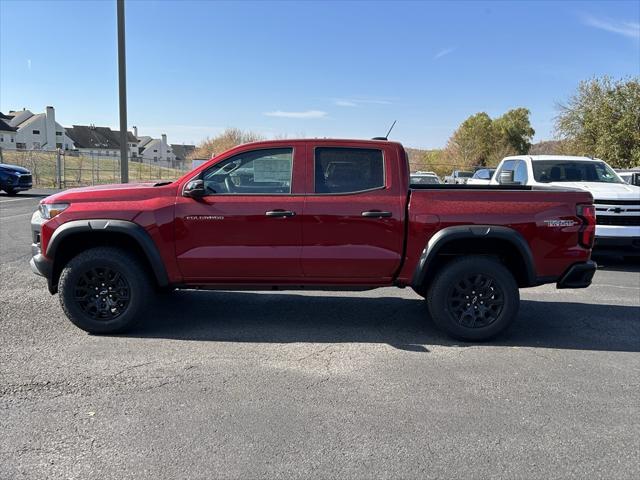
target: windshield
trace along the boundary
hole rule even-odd
[[[490,180],[492,176],[495,171],[495,169],[480,169],[475,172],[472,178],[477,179],[483,179]]]
[[[542,161],[533,161],[532,165],[534,177],[537,182],[545,183],[554,182],[593,182],[616,183],[623,183],[616,173],[604,162],[560,160],[544,160]]]
[[[465,178],[470,178],[474,175],[473,174],[472,172],[462,171],[458,171],[457,174],[458,177]]]

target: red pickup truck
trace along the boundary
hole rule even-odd
[[[503,331],[518,314],[520,288],[555,282],[558,288],[587,288],[597,267],[590,259],[595,227],[593,200],[588,192],[514,186],[410,185],[407,154],[400,143],[381,140],[300,140],[261,141],[232,148],[174,182],[101,186],[68,190],[45,198],[31,220],[33,239],[31,264],[34,271],[46,277],[51,294],[58,292],[64,311],[74,324],[91,333],[121,332],[144,314],[145,304],[154,293],[180,288],[235,289],[329,289],[362,290],[389,286],[410,287],[427,300],[431,318],[453,337],[474,341],[485,340]]]

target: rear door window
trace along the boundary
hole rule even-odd
[[[353,193],[382,188],[385,186],[383,154],[381,150],[375,149],[346,148],[334,147],[317,147],[315,151],[314,165],[315,193],[323,194],[342,193]]]

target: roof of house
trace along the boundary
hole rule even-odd
[[[142,148],[152,140],[152,137],[148,136],[142,136],[138,137],[138,145],[141,149]]]
[[[141,140],[139,144],[139,149],[140,153],[142,153],[146,150],[148,150],[154,148],[157,150],[160,149],[161,143],[161,139],[156,139],[149,137],[143,137],[139,140]],[[145,139],[144,143],[143,144],[142,139]],[[159,152],[155,152],[153,153],[157,153]]]
[[[112,130],[108,127],[82,126],[75,125],[71,128],[66,129],[67,134],[73,141],[77,149],[78,148],[115,149],[120,149],[120,132]],[[137,139],[128,131],[128,141],[135,143]]]
[[[186,160],[187,156],[192,153],[195,149],[195,145],[173,144],[171,144],[171,147],[176,158],[176,159],[181,161]]]
[[[8,115],[1,112],[0,113],[0,120],[10,120],[15,116],[11,114]]]
[[[17,130],[16,128],[11,126],[7,123],[4,120],[0,119],[0,131],[7,131],[14,132]]]
[[[47,116],[43,113],[39,113],[41,114],[35,114],[28,117],[21,122],[16,125],[15,122],[12,122],[13,125],[19,129],[27,127],[29,125],[39,119],[45,118]]]
[[[132,132],[128,131],[127,132],[127,141],[130,143],[138,143],[138,139],[134,136]],[[112,130],[113,133],[116,137],[119,144],[120,138],[120,131],[118,130]]]
[[[26,121],[33,116],[32,112],[28,110],[24,110],[15,112],[10,110],[10,115],[13,115],[9,122],[11,126],[15,127],[19,127]]]

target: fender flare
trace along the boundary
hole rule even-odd
[[[432,236],[423,250],[414,272],[412,286],[417,287],[422,285],[429,268],[440,251],[449,241],[464,239],[496,239],[508,241],[520,252],[525,265],[528,285],[537,285],[534,258],[528,243],[520,233],[509,227],[489,225],[466,225],[447,227],[440,230]]]
[[[110,219],[93,219],[89,220],[76,220],[65,223],[55,229],[47,246],[46,257],[55,260],[57,250],[66,238],[72,235],[80,233],[105,231],[118,233],[126,235],[134,240],[140,247],[144,253],[148,261],[158,285],[162,287],[169,284],[168,276],[162,258],[156,245],[147,231],[140,225],[130,221]]]

